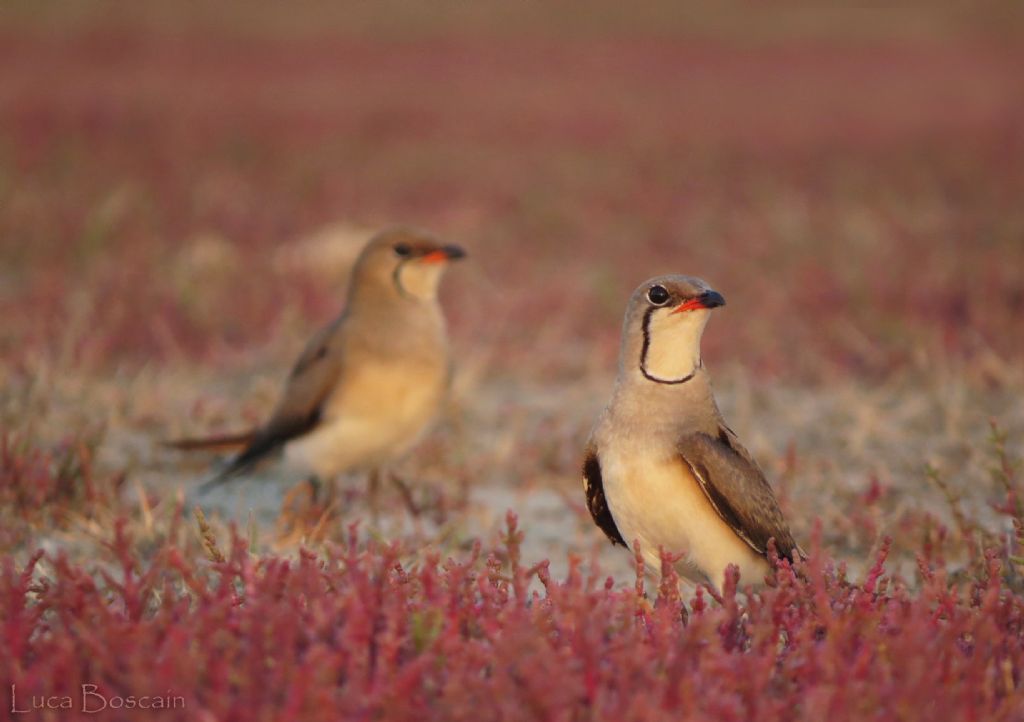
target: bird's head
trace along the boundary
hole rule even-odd
[[[465,251],[457,245],[445,244],[430,233],[410,228],[400,227],[382,231],[372,238],[360,255],[353,270],[352,293],[358,295],[364,292],[393,292],[404,298],[421,301],[431,301],[436,299],[440,280],[449,263],[466,256]]]
[[[725,305],[724,297],[699,278],[679,275],[666,275],[650,279],[638,287],[631,297],[625,318],[621,363],[623,371],[637,371],[649,381],[665,384],[680,384],[691,378],[701,364],[700,346],[702,334],[712,309]]]

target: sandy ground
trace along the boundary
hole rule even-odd
[[[799,539],[806,541],[819,521],[825,550],[858,572],[883,534],[895,536],[894,559],[907,566],[918,539],[900,536],[906,520],[929,512],[949,522],[949,504],[923,471],[927,463],[937,468],[970,512],[996,522],[987,505],[996,495],[991,477],[990,418],[1009,433],[1011,451],[1019,455],[1024,431],[1024,410],[1018,390],[969,388],[956,374],[892,381],[877,386],[850,382],[808,387],[763,384],[737,367],[715,375],[722,412],[771,478]],[[529,563],[548,558],[556,575],[565,573],[570,555],[599,560],[601,570],[625,585],[634,582],[631,555],[608,544],[585,512],[578,470],[581,450],[591,424],[613,384],[610,369],[565,383],[490,377],[478,368],[465,371],[456,382],[450,408],[429,437],[394,470],[406,482],[419,513],[413,514],[394,487],[384,486],[376,521],[370,513],[363,476],[352,475],[336,480],[336,504],[318,534],[329,539],[343,537],[348,526],[357,522],[361,533],[383,539],[403,538],[424,549],[467,549],[474,539],[497,540],[511,509],[526,532],[524,558]],[[101,438],[97,458],[100,469],[129,472],[125,494],[137,496],[144,486],[157,498],[185,497],[187,505],[200,505],[215,523],[232,521],[256,539],[259,549],[283,551],[319,541],[307,533],[283,531],[281,510],[287,492],[295,490],[290,503],[307,504],[306,488],[273,461],[201,498],[194,490],[217,466],[216,454],[183,454],[160,447],[160,440],[179,435],[246,427],[274,403],[280,373],[276,356],[242,362],[233,370],[185,367],[152,367],[114,377],[81,377],[71,373],[41,373],[32,384],[10,379],[3,410],[32,420],[29,429],[43,444],[90,429]],[[35,540],[47,547],[84,551],[71,534],[58,532]],[[882,490],[878,502],[864,500],[873,483]]]

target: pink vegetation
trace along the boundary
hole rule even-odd
[[[717,603],[701,591],[684,606],[671,582],[657,590],[618,589],[574,563],[566,580],[551,579],[544,564],[527,570],[517,561],[520,535],[511,516],[505,546],[489,554],[476,549],[468,557],[405,562],[406,549],[357,545],[355,537],[322,556],[304,551],[297,559],[252,556],[237,537],[225,557],[211,547],[212,565],[191,561],[171,545],[157,550],[151,562],[143,565],[120,524],[110,548],[117,565],[96,575],[59,557],[39,556],[20,569],[7,557],[0,572],[0,627],[5,653],[0,661],[0,690],[15,685],[19,706],[44,696],[71,695],[76,709],[81,684],[94,684],[108,699],[172,694],[182,707],[161,712],[158,719],[205,720],[577,720],[894,720],[916,719],[1019,720],[1024,706],[1024,598],[1006,588],[996,555],[989,555],[969,581],[956,585],[922,561],[916,592],[885,572],[885,547],[863,584],[853,583],[818,554],[796,571],[780,567],[772,586],[748,598],[731,584]],[[91,718],[78,708],[61,719]]]

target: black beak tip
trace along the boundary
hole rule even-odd
[[[449,260],[456,260],[464,258],[468,255],[462,247],[455,245],[445,245],[442,250]]]
[[[722,295],[716,291],[712,290],[707,290],[699,296],[703,307],[708,309],[720,307],[726,305],[726,301]]]

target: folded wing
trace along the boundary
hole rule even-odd
[[[583,479],[587,505],[593,519],[597,525],[606,535],[612,543],[627,546],[613,519],[604,494],[603,481],[599,458],[596,450],[592,445],[588,445],[585,455],[583,467]]]
[[[766,554],[769,539],[774,538],[777,552],[782,557],[790,560],[802,554],[789,529],[770,485],[757,465],[728,428],[723,426],[717,438],[701,432],[685,435],[677,445],[679,453],[699,483],[703,491],[721,518],[753,549],[762,555]]]
[[[338,330],[340,319],[313,337],[297,361],[290,374],[280,401],[268,422],[254,433],[248,445],[215,477],[201,487],[202,492],[222,483],[250,468],[267,455],[277,450],[285,443],[312,430],[320,420],[323,404],[335,387],[341,373],[342,363],[341,345]]]

